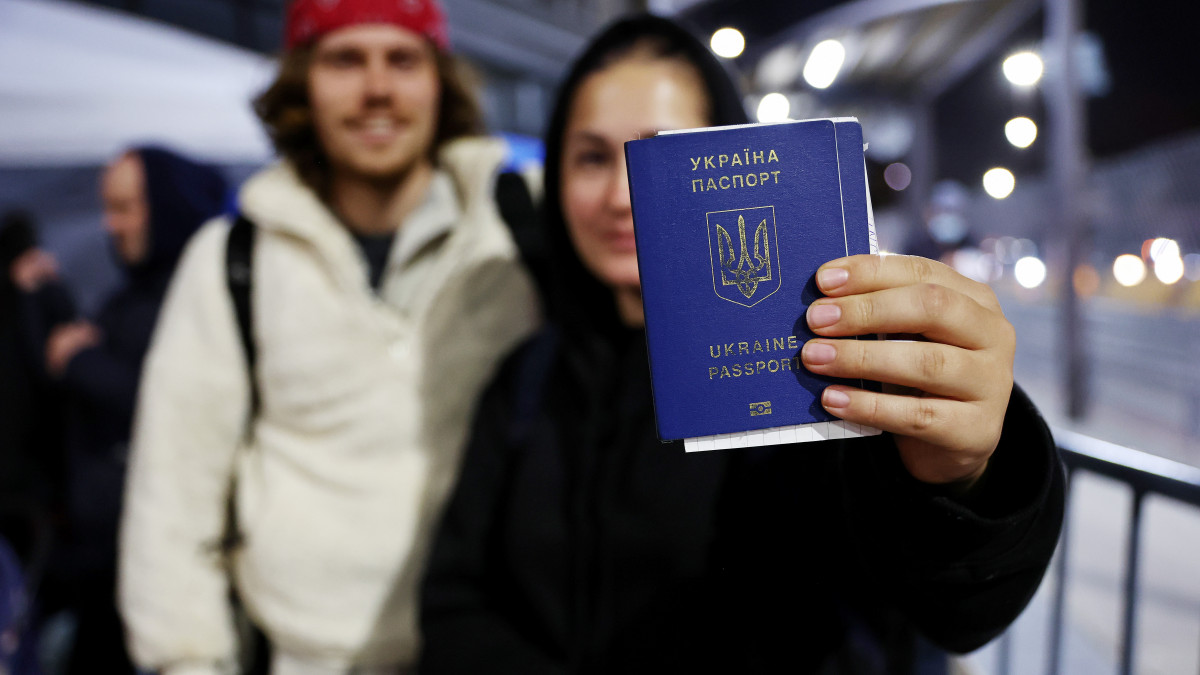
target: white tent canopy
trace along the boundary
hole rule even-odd
[[[0,167],[44,167],[100,164],[132,144],[160,143],[209,162],[256,163],[270,158],[271,147],[250,107],[250,100],[265,87],[275,68],[265,57],[155,22],[112,11],[56,0],[0,0],[0,91]]]

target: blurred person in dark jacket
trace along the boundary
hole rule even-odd
[[[1012,383],[1013,334],[990,291],[939,263],[910,256],[855,256],[827,262],[816,275],[824,296],[808,308],[808,325],[819,335],[800,352],[804,366],[815,373],[907,385],[901,392],[876,393],[842,385],[825,388],[822,405],[837,417],[889,431],[879,436],[807,444],[685,454],[681,443],[662,444],[656,436],[623,142],[665,130],[746,122],[740,95],[707,48],[666,20],[645,16],[616,23],[594,40],[568,73],[548,125],[545,206],[552,264],[548,326],[509,357],[479,403],[459,482],[434,542],[422,595],[423,673],[811,673],[820,675],[946,673],[944,652],[973,650],[1001,632],[1033,596],[1054,550],[1063,515],[1064,474],[1047,427],[1032,404]],[[883,332],[924,333],[929,341],[897,342],[828,339]],[[940,314],[919,301],[931,295],[944,301]],[[935,360],[946,368],[922,369]]]
[[[40,365],[41,343],[35,343],[34,332],[22,308],[25,289],[33,290],[40,279],[56,275],[56,266],[52,257],[37,247],[37,231],[32,215],[24,211],[11,211],[0,219],[0,322],[0,534],[8,539],[22,560],[28,563],[37,537],[45,531],[50,512],[61,497],[61,406]],[[46,284],[43,293],[66,320],[74,315],[73,304],[62,285]]]
[[[127,450],[142,364],[170,278],[186,242],[202,223],[222,211],[227,184],[217,170],[162,148],[141,147],[122,154],[105,169],[100,182],[105,224],[117,262],[126,274],[122,283],[105,301],[94,319],[75,318],[58,289],[53,259],[41,252],[26,259],[20,282],[25,293],[22,305],[35,341],[43,342],[40,352],[45,375],[57,386],[65,401],[66,462],[64,528],[46,584],[48,609],[61,606],[76,613],[77,627],[69,673],[131,672],[115,604],[116,534],[124,485]]]

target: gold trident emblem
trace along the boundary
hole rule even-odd
[[[772,280],[767,222],[765,218],[758,226],[754,234],[753,262],[747,246],[744,216],[738,215],[738,226],[740,245],[740,256],[736,257],[738,267],[734,268],[735,254],[730,235],[721,225],[717,224],[718,245],[722,270],[721,278],[723,286],[736,285],[739,291],[749,300],[755,293],[759,282]]]

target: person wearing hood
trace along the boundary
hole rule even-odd
[[[126,672],[132,669],[123,647],[121,627],[115,605],[116,543],[131,427],[141,368],[167,287],[186,242],[202,223],[223,210],[227,185],[218,171],[163,148],[141,147],[124,152],[106,167],[100,180],[105,222],[116,260],[126,274],[122,284],[105,300],[94,320],[78,318],[49,292],[58,287],[53,259],[44,253],[28,256],[15,274],[26,295],[28,314],[46,374],[64,396],[66,448],[65,529],[53,560],[46,589],[50,606],[59,603],[75,611],[78,624],[68,672]]]
[[[41,372],[40,360],[31,355],[40,351],[41,343],[34,350],[30,342],[30,323],[23,308],[27,270],[32,271],[44,260],[53,270],[48,254],[38,248],[35,219],[29,212],[14,209],[0,217],[0,338],[0,536],[6,538],[27,565],[40,550],[49,521],[50,512],[60,500],[62,471],[61,406],[57,393]],[[57,295],[67,315],[74,315],[73,305],[61,287],[45,295]]]
[[[873,393],[841,386],[828,388],[822,401],[834,415],[889,430],[883,436],[684,455],[681,443],[662,444],[655,432],[623,142],[664,130],[746,122],[739,95],[720,65],[696,39],[664,18],[638,17],[618,22],[595,38],[567,75],[549,124],[546,140],[545,224],[553,265],[548,326],[509,357],[479,403],[460,478],[435,539],[423,588],[421,673],[633,673],[640,672],[945,673],[945,652],[973,650],[998,634],[1020,613],[1040,583],[1061,529],[1065,478],[1048,429],[1030,402],[1012,383],[1013,334],[988,290],[935,263],[915,258],[859,256],[830,261],[817,274],[824,295],[808,312],[808,325],[821,337],[806,344],[801,359],[813,372],[903,384],[929,392],[925,397]],[[844,342],[827,338],[879,332],[925,333],[928,343]],[[927,347],[948,367],[922,376],[920,351]],[[921,309],[920,293],[934,293],[948,310],[944,316]],[[861,319],[858,303],[888,300],[874,316],[890,325]],[[934,417],[906,417],[903,410],[932,410]]]

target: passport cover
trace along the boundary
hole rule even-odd
[[[812,374],[800,363],[800,348],[813,336],[804,319],[808,304],[821,296],[813,279],[818,266],[834,258],[875,251],[870,223],[861,127],[855,118],[836,118],[670,132],[625,143],[657,426],[664,441],[838,420],[820,407],[820,391],[837,380]]]

